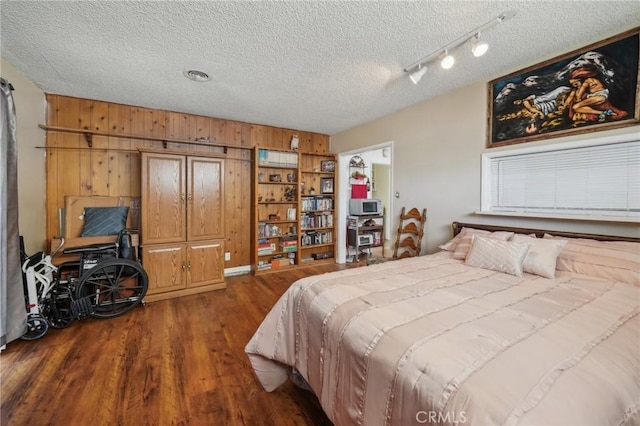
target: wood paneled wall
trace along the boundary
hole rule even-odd
[[[261,147],[288,150],[292,134],[299,136],[299,148],[301,152],[327,153],[330,138],[326,135],[214,118],[78,98],[47,94],[47,126],[106,132],[109,136],[93,135],[91,149],[84,135],[48,130],[46,140],[46,180],[47,241],[59,234],[58,216],[66,195],[89,196],[140,196],[140,148],[169,152],[198,153],[209,155],[223,155],[221,147],[183,144],[171,142],[164,149],[162,139],[178,139],[189,141],[207,138],[213,143],[226,145],[224,190],[225,194],[225,250],[231,252],[231,261],[225,262],[225,268],[249,265],[251,252],[252,166],[252,148]],[[159,138],[155,140],[132,139],[132,136]]]

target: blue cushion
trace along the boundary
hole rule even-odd
[[[126,223],[129,207],[86,207],[84,211],[84,223],[81,235],[83,237],[94,236],[117,235],[120,231],[126,227]]]

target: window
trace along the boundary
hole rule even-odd
[[[593,219],[598,218],[617,218],[631,220],[640,218],[640,135],[636,133],[578,143],[551,145],[526,149],[514,149],[483,154],[482,212],[501,214],[516,214]]]

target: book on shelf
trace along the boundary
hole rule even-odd
[[[326,196],[303,196],[301,200],[301,206],[303,211],[334,210],[334,201],[332,197]]]
[[[280,245],[296,245],[297,243],[297,236],[293,235],[289,236],[284,236],[280,238]]]
[[[276,244],[271,242],[268,240],[259,240],[258,243],[258,254],[260,255],[273,253],[276,249]]]
[[[272,224],[268,224],[264,222],[258,222],[258,238],[276,237],[282,235],[282,230],[276,225]]]
[[[334,223],[333,218],[333,214],[329,212],[313,213],[315,212],[308,212],[301,215],[301,229],[320,228],[332,228]]]
[[[305,231],[301,237],[301,242],[302,246],[308,246],[320,244],[328,244],[333,242],[333,231]]]
[[[267,166],[288,167],[297,168],[298,164],[298,157],[297,153],[292,152],[288,152],[276,151],[264,149],[258,149],[258,164],[261,166]]]
[[[296,236],[288,236],[280,238],[279,242],[279,246],[282,251],[286,252],[290,252],[297,251],[298,245],[298,241]]]
[[[259,271],[264,270],[270,270],[272,267],[271,263],[267,262],[259,262],[257,268]]]

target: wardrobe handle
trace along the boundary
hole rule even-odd
[[[185,200],[185,196],[183,193],[181,196],[181,200],[184,204]]]
[[[192,195],[190,194],[188,194],[187,199],[189,201],[193,200],[192,199]]]
[[[183,272],[186,268],[186,267],[185,263],[182,263],[182,267],[181,265]]]

